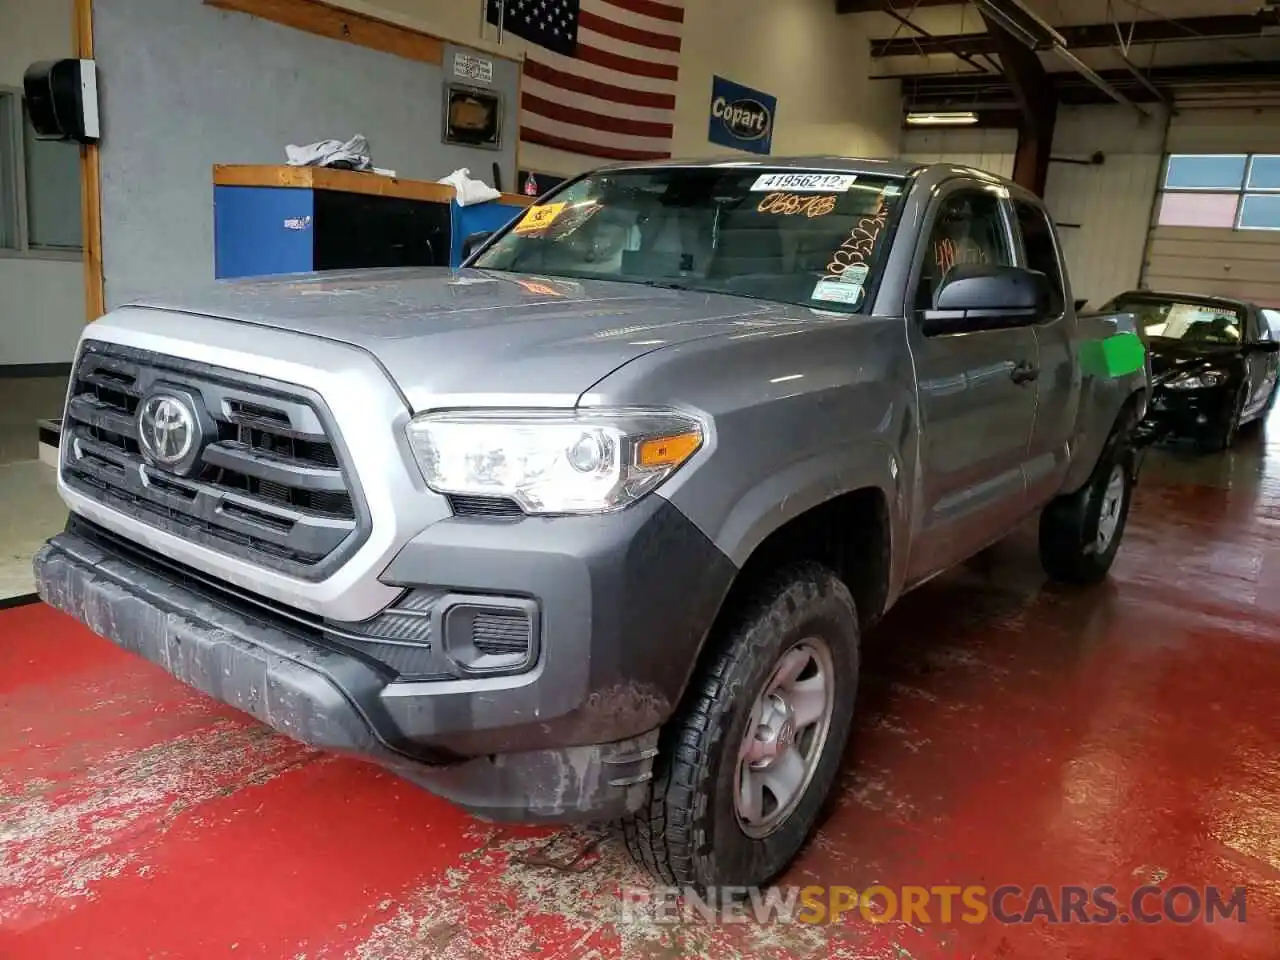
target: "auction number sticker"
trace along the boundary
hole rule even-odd
[[[565,209],[566,202],[530,206],[525,215],[515,228],[515,232],[522,235],[542,233],[546,231]]]
[[[779,191],[820,193],[847,192],[857,180],[856,175],[847,174],[797,173],[769,173],[760,175],[751,188],[751,192],[775,192]]]

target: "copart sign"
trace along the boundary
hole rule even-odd
[[[714,143],[760,154],[770,154],[776,111],[776,98],[717,76],[713,80],[710,110],[709,140]]]

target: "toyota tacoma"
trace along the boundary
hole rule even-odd
[[[238,280],[119,307],[85,329],[65,405],[58,483],[71,519],[34,560],[40,596],[107,638],[302,743],[372,759],[484,818],[532,822],[614,822],[634,857],[661,881],[699,886],[762,884],[781,873],[805,842],[834,783],[853,716],[863,636],[908,591],[1038,517],[1041,561],[1053,579],[1084,585],[1104,579],[1121,542],[1137,470],[1133,429],[1145,417],[1149,366],[1130,313],[1077,315],[1056,232],[1040,201],[1013,183],[964,166],[816,159],[617,165],[570,180],[491,236],[470,238],[464,268],[372,270]]]

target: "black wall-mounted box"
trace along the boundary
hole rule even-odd
[[[24,94],[31,121],[38,138],[68,140],[88,144],[97,143],[101,136],[96,64],[94,60],[65,59],[33,63],[24,73]]]

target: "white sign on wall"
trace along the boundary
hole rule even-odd
[[[459,52],[455,54],[454,63],[454,75],[476,82],[493,83],[493,61],[488,59]]]

